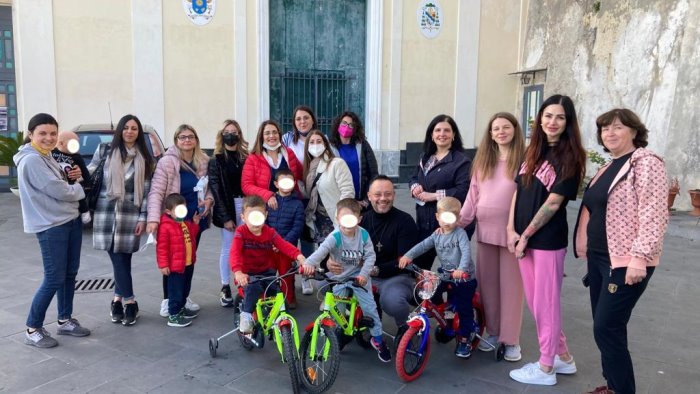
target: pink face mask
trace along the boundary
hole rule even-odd
[[[338,128],[338,131],[341,137],[345,138],[349,138],[353,135],[354,129],[350,127],[351,126],[345,124],[341,124]]]

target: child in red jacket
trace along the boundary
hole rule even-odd
[[[187,211],[185,198],[179,194],[174,193],[167,196],[164,202],[165,211],[162,215],[157,235],[157,264],[162,274],[167,276],[169,298],[168,305],[169,315],[167,325],[173,327],[184,327],[190,325],[193,318],[197,316],[197,312],[185,309],[186,296],[190,290],[194,265],[196,258],[196,236],[199,230],[200,215],[196,212],[191,221],[184,221]]]
[[[244,198],[242,219],[245,223],[236,229],[230,250],[229,261],[237,283],[244,288],[244,297],[241,307],[239,332],[244,333],[252,332],[253,326],[252,312],[258,299],[269,283],[265,281],[259,281],[248,284],[248,275],[276,276],[276,253],[273,247],[291,259],[295,259],[300,265],[305,262],[304,257],[298,249],[284,239],[272,228],[264,223],[267,215],[266,204],[262,198],[256,195],[252,195]],[[277,291],[276,287],[273,291]]]

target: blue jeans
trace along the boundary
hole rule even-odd
[[[279,288],[276,282],[268,287],[272,280],[268,279],[269,280],[258,281],[248,284],[244,289],[244,297],[241,306],[241,311],[251,313],[255,311],[255,307],[258,300],[267,288],[269,290],[265,295],[269,297],[276,295]],[[251,275],[262,275],[266,277],[274,276],[278,273],[274,269],[255,274],[248,274]],[[257,317],[260,319],[263,317]]]
[[[230,265],[229,260],[230,249],[235,232],[236,231],[230,231],[224,228],[221,228],[221,239],[220,258],[219,262],[221,283],[223,285],[230,285],[231,269]]]
[[[113,252],[113,246],[108,252],[110,258],[112,263],[115,283],[114,297],[121,297],[125,302],[134,299],[133,284],[131,273],[131,269],[132,253],[117,253]]]
[[[44,279],[34,296],[26,323],[29,328],[39,328],[43,326],[46,312],[54,296],[57,298],[58,319],[65,320],[72,317],[75,280],[80,266],[80,254],[82,242],[82,223],[79,217],[62,225],[56,226],[36,234],[40,246],[44,269]]]

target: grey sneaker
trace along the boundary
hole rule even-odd
[[[248,334],[253,332],[254,321],[253,320],[252,314],[247,312],[241,312],[239,322],[239,332],[243,334]]]
[[[506,345],[505,348],[504,359],[507,361],[513,362],[520,361],[522,357],[521,354],[521,347],[518,345]]]
[[[193,319],[197,317],[198,316],[198,312],[194,310],[189,309],[186,307],[182,309],[182,315],[187,319]]]
[[[479,350],[483,352],[489,352],[495,350],[495,349],[498,345],[498,336],[494,335],[489,335],[479,342],[478,349]]]
[[[58,342],[53,338],[50,335],[42,326],[34,332],[30,334],[26,329],[24,343],[28,345],[33,346],[40,348],[51,348],[57,346]]]
[[[81,326],[77,319],[71,318],[63,324],[58,323],[57,335],[69,335],[77,337],[82,337],[90,335],[90,330]]]
[[[182,312],[178,313],[179,314],[169,316],[168,319],[167,325],[171,327],[185,327],[190,325],[191,324],[191,320],[187,319],[184,317]]]

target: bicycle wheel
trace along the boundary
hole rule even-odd
[[[310,354],[311,343],[312,339],[312,331],[306,332],[300,346],[300,355],[301,381],[307,391],[313,394],[319,394],[329,389],[333,384],[338,374],[340,362],[340,351],[338,341],[333,329],[325,326],[321,326],[318,332],[316,340],[316,349],[315,354]],[[327,358],[324,357],[324,347],[329,345],[329,350]]]
[[[406,382],[410,382],[416,379],[421,375],[425,368],[430,354],[430,336],[428,332],[424,331],[420,333],[417,327],[410,327],[403,335],[396,351],[396,369],[397,373],[402,380]],[[426,342],[425,345],[421,350],[421,345],[425,337]]]
[[[299,362],[290,326],[282,326],[280,330],[284,360],[289,370],[293,391],[296,394],[300,392],[299,376],[298,369],[298,362]]]

